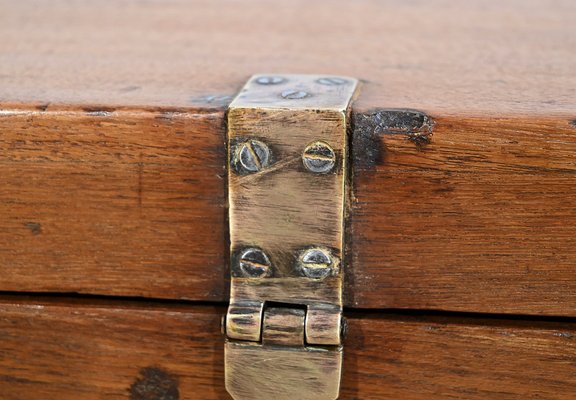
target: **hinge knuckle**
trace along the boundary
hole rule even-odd
[[[311,306],[307,311],[306,322],[306,340],[308,344],[321,345],[341,345],[342,319],[343,321],[342,311],[334,308],[332,309],[324,309]]]
[[[262,325],[262,321],[264,302],[236,302],[229,305],[226,321],[226,332],[228,337],[232,339],[251,341],[260,341]]]

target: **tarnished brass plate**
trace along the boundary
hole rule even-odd
[[[344,264],[343,247],[348,155],[347,122],[349,106],[358,85],[357,79],[344,77],[300,75],[258,75],[251,78],[228,109],[229,193],[229,208],[231,251],[231,302],[226,321],[226,376],[229,392],[238,400],[272,398],[333,399],[337,397],[341,364],[342,288]],[[282,323],[290,324],[300,312],[280,312],[268,318],[274,324],[266,324],[266,309],[278,306],[302,310],[301,338],[294,340],[292,345],[275,346],[280,340],[284,343]],[[270,379],[271,372],[278,381],[289,381],[290,385],[272,392],[250,387],[243,379],[254,379],[258,368]],[[310,383],[330,378],[336,385],[326,383]],[[306,392],[326,386],[321,397],[318,390]],[[265,329],[274,329],[277,335],[273,336]]]
[[[342,365],[342,349],[329,350],[309,348],[275,347],[265,347],[249,342],[240,342],[229,341],[225,344],[226,388],[233,398],[237,400],[280,400],[284,399],[301,400],[338,399]]]

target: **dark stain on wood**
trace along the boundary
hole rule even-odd
[[[570,125],[575,128],[576,128],[576,119],[572,119],[574,120],[570,121]]]
[[[575,280],[569,279],[576,255],[576,228],[573,199],[576,194],[573,178],[576,171],[572,156],[576,151],[575,129],[568,124],[573,115],[564,118],[525,116],[491,118],[435,115],[434,137],[431,144],[421,149],[400,135],[381,135],[380,139],[385,159],[365,172],[355,169],[353,179],[353,198],[348,230],[349,262],[346,293],[347,305],[353,307],[430,309],[508,314],[575,315],[566,305],[574,304]]]
[[[429,116],[421,111],[408,109],[376,109],[361,113],[355,113],[353,117],[356,129],[369,130],[376,134],[398,134],[405,135],[409,138],[419,137],[430,138],[435,124],[434,120]]]
[[[130,388],[130,396],[131,400],[179,400],[179,394],[178,379],[168,373],[162,369],[157,367],[147,367],[140,370],[140,375],[132,385]]]
[[[40,223],[34,222],[28,222],[24,224],[32,233],[34,235],[39,235],[42,231],[42,227]]]
[[[365,112],[359,113],[353,113],[352,120],[353,129],[352,142],[352,155],[355,168],[368,169],[383,162],[383,150],[381,144],[380,135],[402,135],[420,147],[430,143],[435,123],[431,117],[421,111],[408,109],[376,109]]]

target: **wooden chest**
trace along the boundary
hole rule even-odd
[[[339,399],[576,399],[576,3],[572,1],[399,1],[231,1],[56,1],[0,1],[0,400],[56,399],[227,400],[222,319],[230,299],[230,223],[253,223],[229,217],[228,107],[250,76],[261,73],[282,77],[290,73],[356,77],[360,87],[347,116],[346,197],[341,268],[344,314],[348,322]],[[284,377],[267,368],[263,378],[281,382]]]

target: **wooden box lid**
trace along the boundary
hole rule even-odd
[[[576,58],[572,2],[557,2],[555,8],[519,0],[500,4],[473,1],[464,6],[443,2],[417,3],[389,2],[277,3],[272,11],[264,2],[214,4],[200,1],[189,7],[185,2],[100,2],[93,4],[58,1],[48,7],[24,0],[0,15],[2,39],[0,47],[0,156],[3,165],[0,198],[0,283],[2,291],[63,292],[224,302],[227,297],[225,142],[224,112],[228,103],[249,76],[255,72],[331,73],[355,76],[364,80],[363,91],[353,107],[354,197],[349,224],[350,262],[347,293],[347,306],[366,308],[405,308],[576,316],[576,214],[573,202],[576,140]]]
[[[170,400],[182,398],[224,399],[219,322],[229,291],[225,108],[250,75],[260,72],[334,74],[358,77],[364,84],[352,111],[353,197],[347,229],[348,259],[345,300],[351,318],[342,391],[342,399],[570,398],[576,390],[573,371],[576,306],[576,37],[574,26],[576,3],[572,1],[418,1],[225,1],[53,1],[48,5],[26,0],[2,6],[0,30],[0,334],[0,395],[3,399],[72,398],[125,398],[147,400],[160,393]]]

